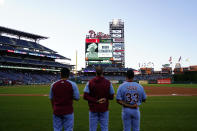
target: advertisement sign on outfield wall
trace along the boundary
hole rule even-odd
[[[148,80],[139,80],[139,84],[148,84]]]
[[[171,84],[171,79],[169,78],[165,78],[167,79],[161,79],[157,80],[157,83],[160,84]]]

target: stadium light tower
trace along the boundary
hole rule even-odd
[[[113,22],[109,22],[109,29],[111,37],[113,40],[113,56],[114,64],[120,67],[125,67],[125,53],[124,36],[124,22],[120,19],[115,19],[113,20],[111,21]]]

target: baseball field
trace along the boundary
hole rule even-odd
[[[143,85],[148,96],[146,103],[143,103],[140,108],[141,114],[141,131],[197,131],[197,84],[186,84],[188,85],[180,84],[160,85],[156,84],[152,85],[148,84],[149,85]],[[0,131],[52,131],[52,111],[50,103],[48,96],[50,88],[49,85],[34,85],[30,86],[12,86],[0,87]],[[74,102],[74,113],[75,120],[74,127],[74,131],[88,131],[88,108],[87,101],[83,100],[82,95],[80,100]],[[122,131],[121,110],[121,106],[117,104],[115,100],[111,100],[110,103],[110,108],[109,131]],[[81,84],[78,85],[81,96],[83,93],[83,89],[85,85]],[[118,85],[114,85],[115,91],[117,91]]]

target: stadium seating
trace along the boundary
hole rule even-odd
[[[4,62],[17,63],[22,63],[24,61],[20,58],[12,57],[5,56],[3,57],[2,58]]]
[[[58,79],[59,79],[59,75],[55,74],[58,72],[55,72],[59,70],[63,67],[66,67],[71,68],[71,65],[67,64],[63,64],[55,61],[57,59],[70,60],[70,59],[60,55],[57,52],[50,49],[37,43],[37,41],[43,39],[47,39],[47,37],[45,37],[33,34],[23,32],[7,28],[1,27],[0,40],[0,86],[2,82],[2,81],[6,83],[17,81],[24,84],[50,84]]]
[[[152,74],[150,75],[136,75],[134,78],[134,80],[138,81],[141,80],[155,80],[168,78],[172,78],[172,75],[170,74]]]
[[[14,48],[10,46],[6,45],[0,45],[0,50],[14,50]]]
[[[35,49],[40,50],[44,50],[49,52],[53,52],[54,54],[54,51],[37,43],[35,42],[28,41],[24,40],[17,39],[15,38],[11,38],[4,36],[0,36],[0,43],[2,43],[10,45],[23,47]]]
[[[16,70],[1,70],[0,73],[0,79],[4,81],[6,80],[13,81],[19,81],[23,83],[24,84],[50,84],[59,79],[60,79],[59,75],[55,74],[52,74],[45,72],[40,73],[36,72],[27,72],[29,71],[23,72],[25,71],[21,72]]]
[[[118,80],[125,81],[125,77],[123,76],[107,76],[109,75],[105,76],[106,79],[111,80],[117,80],[120,81]],[[96,76],[80,76],[80,79],[83,81],[88,81],[95,77]]]

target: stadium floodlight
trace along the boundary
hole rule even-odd
[[[118,25],[119,21],[119,19],[113,19],[113,25],[116,26]]]
[[[0,6],[3,6],[4,4],[4,0],[0,0]]]

